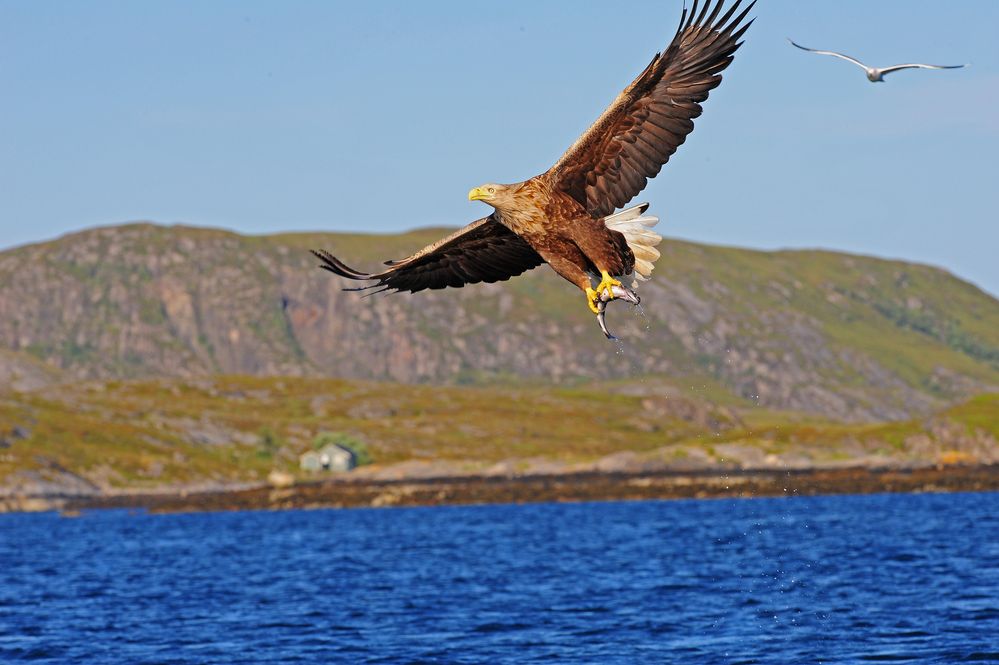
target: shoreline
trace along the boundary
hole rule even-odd
[[[513,476],[456,476],[433,478],[380,480],[347,478],[305,482],[283,487],[264,485],[227,490],[118,493],[92,496],[0,497],[0,512],[58,511],[70,517],[86,510],[127,509],[166,513],[406,506],[428,506],[629,500],[731,498],[885,493],[999,491],[999,465],[994,465],[899,468],[845,468],[777,470],[773,469],[717,471],[599,472]]]

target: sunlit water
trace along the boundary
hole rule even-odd
[[[525,663],[534,662],[649,663],[983,662],[999,660],[999,494],[963,494],[501,506],[155,516],[102,511],[71,520],[53,515],[0,515],[0,662],[105,663]]]

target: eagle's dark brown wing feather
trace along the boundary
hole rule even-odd
[[[540,255],[524,240],[499,223],[492,215],[474,222],[403,260],[388,262],[389,268],[379,273],[363,273],[350,268],[330,253],[322,250],[312,250],[322,262],[321,267],[340,276],[355,280],[373,280],[375,283],[360,289],[380,287],[384,290],[417,292],[426,289],[439,289],[477,283],[503,281],[538,266],[544,262]]]
[[[689,12],[684,11],[678,31],[665,51],[656,55],[647,67],[544,176],[556,187],[571,195],[594,216],[605,216],[624,206],[644,188],[648,179],[654,177],[693,129],[693,119],[702,114],[701,104],[721,81],[720,72],[727,67],[740,44],[739,39],[752,22],[742,23],[755,1],[733,18],[742,0],[738,0],[719,18],[724,0],[714,3],[707,0],[699,13],[697,0]]]

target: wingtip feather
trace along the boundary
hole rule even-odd
[[[319,267],[346,278],[357,280],[371,279],[371,275],[352,269],[327,251],[323,250],[310,250],[311,253],[323,262]]]

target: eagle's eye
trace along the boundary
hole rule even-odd
[[[495,194],[495,189],[494,187],[490,187],[486,189],[488,190],[487,191],[490,195]]]

